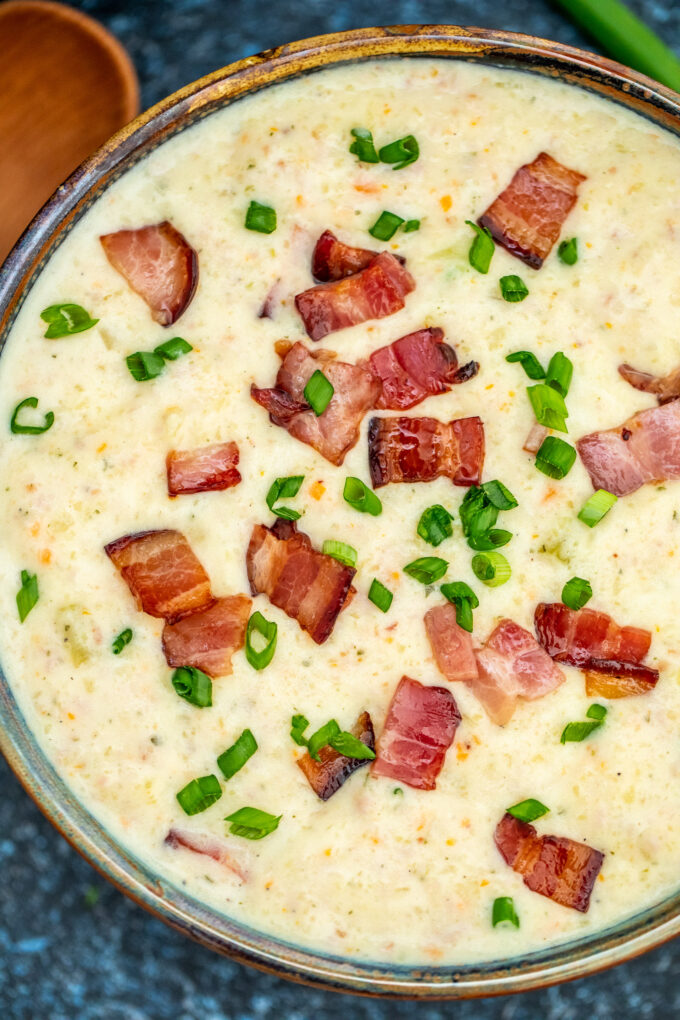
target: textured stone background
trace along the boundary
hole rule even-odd
[[[167,1020],[312,1020],[332,1020],[352,1014],[353,1020],[444,1020],[561,1020],[680,1017],[680,984],[674,980],[674,967],[680,965],[680,940],[633,962],[574,984],[505,999],[435,1005],[383,1002],[340,996],[304,988],[246,969],[195,945],[138,908],[105,882],[62,840],[32,804],[0,758],[0,1019],[5,1020]],[[453,22],[521,31],[586,46],[588,42],[548,0],[361,0],[336,4],[329,0],[137,0],[84,0],[76,5],[102,20],[130,51],[141,80],[143,106],[147,106],[186,83],[226,63],[282,42],[326,32],[376,24]],[[680,3],[632,0],[631,5],[672,45],[680,50]]]

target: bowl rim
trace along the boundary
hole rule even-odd
[[[599,93],[680,136],[680,95],[625,66],[580,49],[526,35],[493,30],[442,25],[406,26],[351,30],[288,43],[228,65],[189,84],[141,114],[83,163],[58,189],[38,213],[0,267],[0,352],[25,296],[44,264],[93,201],[116,179],[165,140],[235,100],[294,77],[344,63],[401,57],[449,58],[532,72]],[[26,791],[49,820],[82,856],[125,894],[176,929],[220,953],[278,976],[326,989],[392,998],[445,999],[471,998],[525,991],[578,978],[639,955],[680,933],[680,892],[605,931],[508,961],[489,961],[477,967],[422,967],[358,961],[314,953],[227,919],[162,879],[124,850],[75,798],[33,738],[0,667],[0,749]]]

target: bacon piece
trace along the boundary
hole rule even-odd
[[[443,340],[443,331],[439,328],[424,328],[403,337],[373,352],[367,362],[372,373],[382,384],[382,392],[374,405],[379,409],[405,410],[417,404],[427,397],[449,391],[451,386],[468,380],[477,373],[479,366],[475,361],[459,368],[455,350]]]
[[[618,366],[618,370],[622,377],[632,386],[636,389],[656,395],[659,405],[663,404],[680,397],[680,368],[676,368],[664,376],[656,376],[641,371],[626,363],[625,363]]]
[[[536,454],[540,448],[544,440],[549,434],[549,429],[537,422],[535,422],[528,434],[523,445],[523,449],[528,453]]]
[[[124,578],[140,609],[152,616],[165,618],[170,624],[185,616],[208,608],[214,600],[208,576],[183,534],[175,530],[155,530],[124,536],[106,545],[105,551]]]
[[[277,375],[275,388],[261,389],[251,385],[251,397],[269,412],[272,423],[283,427],[295,438],[311,446],[333,464],[341,465],[346,454],[358,441],[362,418],[373,405],[380,391],[380,384],[366,368],[334,360],[324,351],[312,353],[301,343],[297,341],[285,355]],[[320,368],[335,389],[328,406],[318,417],[305,400],[304,389],[311,376]]]
[[[472,635],[457,624],[455,607],[448,602],[434,607],[425,614],[424,620],[428,637],[438,668],[449,682],[476,680],[478,676],[478,671]]]
[[[356,571],[329,556],[314,550],[308,535],[297,531],[296,523],[280,519],[270,528],[258,524],[253,529],[246,556],[247,571],[252,594],[265,593],[272,603],[298,622],[301,628],[307,631],[317,644],[323,643],[331,634],[337,617],[354,593],[351,583]]]
[[[610,700],[647,693],[654,688],[658,678],[658,672],[654,677],[655,672],[647,667],[636,667],[630,664],[627,668],[628,675],[608,675],[598,672],[586,671],[585,676],[585,689],[588,697],[604,697]]]
[[[191,450],[181,451],[171,450],[166,457],[167,484],[169,495],[173,496],[217,490],[223,490],[237,485],[242,479],[237,467],[239,460],[239,450],[235,441],[221,444],[213,444]]]
[[[645,483],[680,479],[680,401],[675,401],[638,412],[625,421],[622,426],[586,435],[576,442],[577,449],[595,488],[603,488],[619,497],[634,492]]]
[[[505,862],[521,875],[528,888],[562,905],[585,913],[588,909],[593,886],[604,861],[604,854],[587,845],[568,838],[548,835],[539,837],[534,826],[521,821],[506,813],[498,824],[495,831],[495,843]]]
[[[378,488],[390,482],[402,482],[431,481],[443,475],[450,478],[455,485],[468,486],[480,483],[485,451],[484,428],[481,419],[475,416],[444,423],[432,418],[395,417],[391,418],[371,418],[368,429],[369,465],[373,487]]]
[[[320,282],[336,281],[355,274],[366,268],[379,253],[375,251],[353,247],[341,242],[337,238],[330,230],[325,230],[316,242],[312,258],[312,275]],[[404,260],[400,258],[402,265]]]
[[[384,728],[377,745],[377,756],[372,765],[372,774],[389,777],[419,789],[430,790],[436,788],[436,779],[442,769],[447,751],[453,742],[461,717],[454,698],[446,688],[435,686],[426,686],[404,675],[400,681],[391,700]]]
[[[209,857],[235,874],[244,882],[248,880],[248,873],[230,852],[225,842],[217,837],[172,827],[169,831],[163,842],[172,849],[183,848]]]
[[[186,309],[194,295],[198,280],[198,255],[178,230],[168,220],[158,224],[132,230],[124,230],[100,236],[100,241],[111,264],[126,280],[130,286],[148,305],[154,320],[165,327],[174,323]]]
[[[252,604],[251,599],[244,595],[217,598],[209,608],[186,617],[172,624],[166,623],[162,636],[163,649],[167,662],[171,667],[188,666],[197,668],[214,678],[232,674],[232,655],[244,646],[246,628]]]
[[[311,340],[320,340],[329,333],[373,319],[386,317],[403,308],[405,296],[415,288],[415,280],[394,255],[384,252],[375,256],[365,269],[345,278],[316,286],[295,296],[296,306]]]
[[[324,801],[328,800],[356,770],[368,764],[371,759],[360,759],[350,758],[327,746],[320,749],[319,753],[320,762],[315,761],[307,752],[297,760],[297,764],[305,775],[315,793]],[[370,714],[364,711],[358,718],[351,732],[356,737],[372,750],[375,750],[375,736]]]
[[[508,186],[479,218],[478,223],[489,230],[493,238],[511,254],[519,258],[532,268],[539,269],[549,254],[560,233],[563,224],[576,201],[578,185],[587,177],[562,165],[545,152],[541,152],[534,161],[519,168]]]

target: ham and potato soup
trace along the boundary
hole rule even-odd
[[[680,145],[651,122],[576,88],[516,72],[435,59],[397,59],[325,70],[242,99],[164,143],[107,189],[65,239],[27,295],[0,358],[0,405],[6,424],[0,451],[0,659],[7,679],[43,751],[89,811],[156,875],[239,922],[324,954],[403,964],[462,964],[511,957],[601,930],[673,893],[678,881],[679,684],[680,356],[677,348]]]

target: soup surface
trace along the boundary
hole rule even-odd
[[[505,356],[528,349],[545,367],[558,350],[573,362],[566,441],[616,425],[656,401],[617,374],[622,361],[662,375],[677,366],[680,145],[651,123],[575,88],[527,75],[456,62],[402,59],[327,70],[241,100],[165,143],[110,187],[64,240],[25,300],[0,358],[0,408],[7,424],[0,449],[0,644],[3,671],[41,747],[76,795],[113,835],[160,877],[238,921],[322,953],[396,963],[460,964],[513,956],[596,931],[658,901],[676,889],[680,861],[679,614],[680,487],[672,481],[647,484],[625,496],[591,529],[576,516],[594,489],[580,457],[563,480],[546,476],[522,446],[535,419],[522,366]],[[479,362],[477,375],[400,413],[445,421],[480,416],[486,437],[483,481],[501,480],[519,505],[500,513],[498,525],[513,535],[500,551],[513,571],[505,583],[490,587],[477,578],[458,510],[466,491],[446,478],[380,487],[381,514],[360,512],[342,497],[347,476],[370,482],[366,435],[371,417],[393,417],[388,409],[364,414],[358,441],[338,466],[275,424],[250,395],[251,385],[272,388],[281,360],[273,344],[287,339],[355,365],[380,347],[424,327],[440,327],[461,363]],[[232,673],[212,680],[212,707],[199,708],[177,695],[161,644],[163,620],[142,612],[103,547],[124,535],[173,528],[185,535],[218,596],[250,594],[245,555],[254,525],[275,523],[265,499],[276,477],[305,476],[297,495],[279,502],[303,513],[297,524],[318,551],[331,539],[356,550],[355,594],[321,645],[262,593],[251,606],[279,628],[274,659],[259,671],[236,649]],[[424,624],[425,611],[445,603],[440,584],[464,581],[477,596],[473,637],[481,645],[501,619],[510,618],[533,634],[536,604],[557,603],[572,576],[591,582],[591,607],[653,634],[647,662],[661,677],[649,692],[613,700],[587,695],[582,670],[564,664],[564,683],[535,701],[521,698],[504,726],[492,721],[468,683],[449,683],[437,666]],[[419,789],[363,766],[324,802],[295,763],[305,750],[290,738],[292,715],[307,716],[306,737],[333,718],[346,731],[368,710],[379,741],[394,691],[403,675],[452,693],[462,718],[433,790]],[[559,239],[578,238],[578,261],[567,265],[555,245],[540,269],[531,268],[497,244],[486,275],[470,264],[471,227],[518,171],[542,152],[585,177]],[[333,332],[316,344],[306,334],[293,297],[315,285],[309,267],[315,242],[326,228],[350,245],[403,255],[415,283],[399,311]],[[499,854],[493,835],[507,808],[530,797],[550,808],[535,824],[538,833],[567,837],[605,854],[586,913],[531,890]],[[198,254],[197,291],[177,323],[164,328],[107,258],[99,236],[169,220]],[[233,440],[239,446],[241,483],[225,489],[168,497],[166,454]],[[407,166],[362,162],[349,149],[358,126],[371,130],[377,148],[412,135],[420,155]],[[179,335],[192,346],[147,382],[134,379],[125,358]],[[67,301],[99,321],[81,332],[48,340],[42,310]],[[188,818],[175,796],[195,777],[218,776],[222,799]],[[257,841],[233,832],[224,817],[247,805],[281,818],[276,829]],[[423,511],[435,504],[453,514],[452,535],[435,548],[416,532]],[[215,761],[248,728],[259,748],[228,781]],[[606,718],[583,740],[559,742],[566,724],[584,720],[593,702],[607,707]],[[382,241],[367,233],[385,209],[420,226]],[[13,408],[30,395],[39,399],[16,419],[40,424],[51,410],[54,424],[41,434],[9,433]],[[37,578],[39,599],[20,623],[15,599],[23,570]],[[446,561],[446,575],[427,584],[402,568],[428,555]],[[251,201],[276,210],[276,229],[268,234],[244,226]],[[520,925],[492,924],[493,903],[511,896]],[[499,279],[518,275],[530,292],[521,302],[503,299]],[[167,837],[171,829],[223,848],[212,857]],[[375,577],[394,595],[386,613],[366,597]],[[127,628],[133,637],[117,655],[111,642]]]

